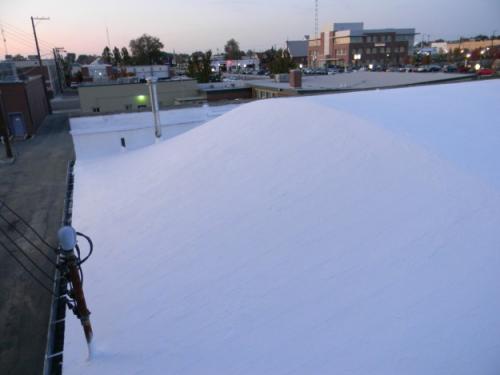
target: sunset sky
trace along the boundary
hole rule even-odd
[[[159,37],[164,44],[167,51],[186,52],[211,49],[215,52],[222,49],[226,41],[232,37],[239,41],[242,49],[265,49],[275,45],[279,47],[288,39],[301,39],[306,34],[314,34],[314,0],[161,0],[135,1],[123,0],[118,2],[90,0],[84,1],[26,0],[6,1],[0,1],[0,22],[3,26],[9,54],[34,54],[34,46],[29,16],[49,16],[50,21],[40,21],[37,27],[39,37],[42,41],[42,54],[48,54],[53,46],[64,47],[67,51],[79,53],[100,53],[106,44],[106,26],[109,30],[111,46],[128,46],[129,40],[146,33]],[[430,35],[430,39],[456,39],[460,36],[472,36],[480,33],[490,35],[496,30],[496,34],[500,34],[500,0],[477,0],[470,2],[451,0],[382,0],[378,1],[368,0],[330,1],[320,0],[320,29],[333,22],[363,21],[366,28],[400,27],[415,27],[417,32]],[[4,44],[0,43],[0,55],[5,55]]]

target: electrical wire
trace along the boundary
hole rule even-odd
[[[31,272],[20,260],[15,253],[11,250],[1,241],[0,242],[0,246],[4,248],[15,260],[32,278],[35,281],[45,290],[50,294],[55,297],[59,297],[53,293],[52,290],[42,283],[42,281]]]
[[[11,32],[12,31],[6,30],[5,29],[6,38],[10,38],[12,41],[12,39],[17,43],[22,44],[29,47],[34,49],[36,48],[36,44],[34,40],[30,38],[27,38]],[[40,50],[45,49],[51,49],[51,46],[44,43],[43,44],[39,43]]]
[[[5,222],[11,227],[27,242],[43,256],[48,262],[54,266],[56,266],[56,263],[50,259],[50,257],[44,253],[42,249],[41,249],[37,246],[26,236],[20,231],[18,230],[16,225],[11,224],[0,212],[0,219],[1,219]]]
[[[53,277],[52,277],[41,268],[20,246],[10,237],[6,231],[1,228],[0,227],[0,232],[25,256],[32,265],[36,268],[46,277],[51,281],[53,281]]]
[[[10,212],[19,220],[29,228],[36,236],[40,241],[48,247],[53,250],[57,253],[58,252],[58,248],[49,244],[48,242],[44,240],[42,236],[29,224],[18,214],[10,207],[3,201],[0,201],[0,209],[4,207]]]
[[[29,38],[29,39],[33,38],[33,32],[31,31],[27,31],[4,21],[0,22],[4,27],[5,28],[10,28],[11,30],[12,31],[17,33],[21,35],[26,35],[25,38]],[[54,45],[54,43],[45,40],[38,37],[39,44],[41,43],[49,45]]]
[[[84,237],[82,238],[86,239],[89,245],[89,252],[86,257],[82,260],[79,261],[79,264],[82,264],[92,255],[93,251],[93,243],[89,236],[86,235],[80,232],[76,232],[77,236]],[[80,253],[79,248],[78,248],[78,253],[80,259]],[[77,244],[77,248],[78,246]]]

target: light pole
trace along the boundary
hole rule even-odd
[[[470,59],[471,55],[472,54],[468,53],[467,52],[464,64],[464,67],[467,68],[468,64],[468,59]]]

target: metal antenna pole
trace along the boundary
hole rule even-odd
[[[58,232],[59,243],[63,253],[65,262],[67,269],[67,277],[71,284],[73,297],[76,302],[76,313],[82,324],[89,352],[89,359],[92,355],[92,347],[93,331],[89,316],[90,316],[90,312],[88,309],[85,298],[77,262],[78,258],[76,257],[74,249],[76,245],[76,231],[70,226],[63,226]]]
[[[319,35],[319,0],[315,0],[315,39],[318,39]]]
[[[49,97],[47,92],[46,85],[46,80],[44,72],[43,67],[40,51],[34,20],[48,20],[51,18],[45,17],[35,17],[31,16],[31,19],[34,36],[37,52],[40,69],[43,81],[43,85],[44,91],[46,98],[49,114],[53,113],[52,112],[52,109]]]
[[[4,47],[5,52],[5,56],[9,55],[8,54],[7,41],[6,39],[4,29],[2,24],[1,27],[1,31]]]

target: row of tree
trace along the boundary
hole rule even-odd
[[[168,58],[168,54],[162,51],[163,43],[156,37],[151,36],[147,34],[143,34],[143,35],[129,42],[130,53],[126,47],[118,48],[115,46],[112,51],[109,46],[105,47],[101,55],[103,61],[106,63],[119,66],[124,65],[151,65],[164,63],[165,58]]]

